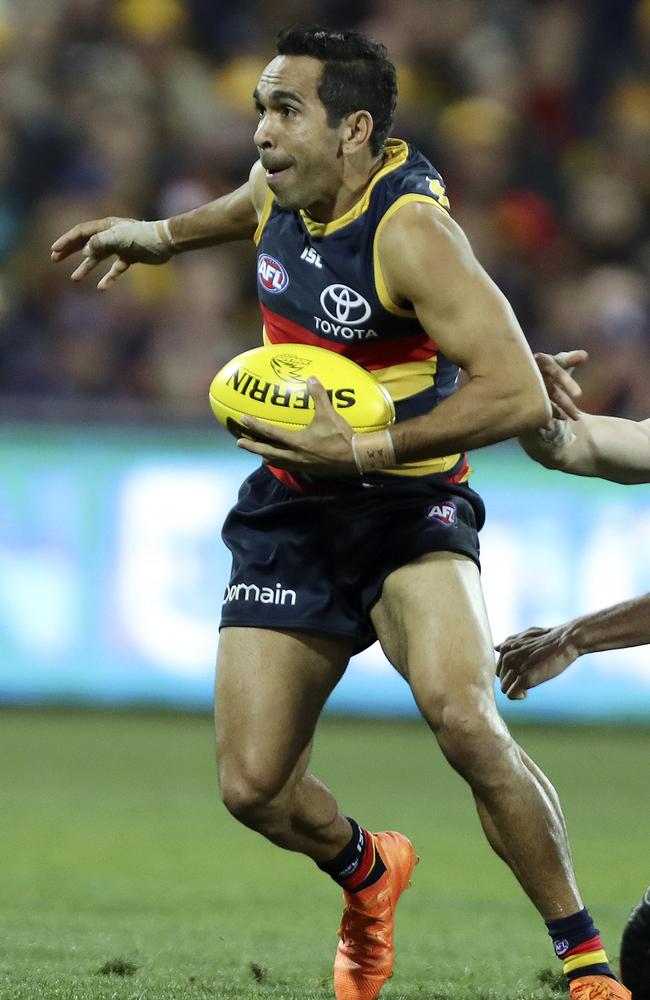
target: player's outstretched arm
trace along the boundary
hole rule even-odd
[[[500,653],[497,668],[502,690],[511,700],[523,697],[526,691],[560,674],[580,656],[586,653],[650,644],[650,593],[642,596],[575,619],[553,628],[532,628],[507,638],[496,647]]]
[[[84,259],[71,275],[73,281],[81,281],[102,261],[116,257],[109,270],[98,283],[98,288],[105,291],[134,263],[161,264],[169,260],[173,254],[189,250],[252,237],[262,211],[267,191],[263,170],[259,162],[254,165],[248,182],[233,192],[200,207],[167,220],[145,221],[112,217],[80,223],[57,239],[52,245],[51,257],[54,262],[60,262],[81,249]]]
[[[520,435],[520,444],[531,458],[548,468],[588,477],[597,477],[624,484],[645,483],[650,482],[650,420],[636,422],[625,419],[584,413],[578,410],[576,403],[581,391],[568,370],[587,359],[586,351],[570,351],[555,355],[539,354],[535,356],[554,408],[554,417],[547,425]]]
[[[551,418],[551,408],[538,368],[509,303],[477,261],[462,230],[434,204],[407,203],[386,222],[378,239],[378,260],[388,295],[397,306],[414,308],[420,323],[445,356],[465,370],[470,379],[462,388],[428,414],[396,425],[391,431],[397,456],[401,461],[425,459],[458,452],[503,440],[544,424]]]

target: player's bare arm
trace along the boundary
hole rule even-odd
[[[553,418],[544,426],[524,433],[519,439],[521,445],[529,456],[547,468],[583,476],[600,478],[623,484],[650,483],[650,420],[637,422],[621,418],[584,413],[578,409],[577,403],[582,391],[572,375],[573,368],[587,360],[587,352],[580,350],[559,353],[555,356],[540,353],[535,356],[554,410]]]
[[[507,638],[497,648],[500,654],[497,669],[502,691],[512,700],[521,698],[526,691],[560,674],[580,656],[586,653],[650,644],[650,593],[643,596],[578,618],[552,628],[532,628]]]
[[[113,217],[88,221],[77,225],[57,239],[52,246],[51,260],[59,262],[81,249],[84,259],[71,275],[73,281],[81,281],[102,261],[115,256],[110,269],[100,280],[97,287],[106,291],[133,263],[161,264],[166,262],[176,253],[252,237],[262,212],[267,192],[264,170],[258,160],[252,168],[248,182],[232,192],[205,205],[167,220],[143,221]]]
[[[449,454],[494,443],[546,422],[552,413],[537,366],[510,305],[476,259],[461,228],[435,205],[412,203],[401,208],[385,225],[378,242],[379,261],[388,292],[396,304],[414,308],[421,325],[445,356],[460,366],[469,375],[469,382],[429,414],[403,423],[391,431],[398,459],[406,461]]]
[[[650,482],[650,419],[638,422],[622,418],[582,413],[579,420],[570,425],[571,434],[563,433],[562,428],[548,435],[533,432],[520,436],[520,443],[529,456],[547,468],[587,477],[596,477],[622,484],[640,484]]]

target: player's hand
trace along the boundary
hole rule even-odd
[[[282,429],[266,421],[247,416],[240,419],[248,434],[239,438],[237,442],[238,447],[260,456],[266,462],[289,471],[325,477],[358,475],[352,449],[351,440],[354,432],[348,423],[336,412],[322,384],[316,378],[308,378],[307,386],[315,406],[314,416],[309,426],[297,431]]]
[[[116,217],[109,217],[79,224],[54,241],[51,250],[51,261],[58,262],[81,249],[84,259],[71,275],[72,281],[81,281],[103,260],[116,256],[109,270],[98,283],[98,289],[103,290],[108,288],[134,263],[161,264],[169,260],[175,249],[166,221],[141,221]]]
[[[581,412],[576,404],[582,393],[581,387],[572,376],[573,369],[587,360],[588,356],[587,352],[583,350],[574,350],[566,352],[561,352],[553,356],[545,353],[536,353],[534,356],[544,381],[547,392],[553,406],[553,416],[557,419],[565,420],[569,419],[578,420]]]
[[[496,646],[499,656],[496,671],[501,683],[501,690],[510,700],[518,700],[526,697],[527,690],[539,685],[563,672],[580,654],[572,642],[566,624],[553,628],[544,628],[534,627],[509,637]]]

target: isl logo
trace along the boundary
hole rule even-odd
[[[273,257],[267,254],[260,254],[258,261],[257,272],[259,281],[266,290],[273,294],[277,294],[283,292],[289,284],[289,276],[283,264]]]

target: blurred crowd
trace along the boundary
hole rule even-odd
[[[50,242],[78,221],[110,215],[164,218],[219,196],[244,181],[257,154],[252,141],[255,119],[251,96],[260,70],[272,56],[276,30],[297,20],[361,29],[384,42],[398,67],[400,94],[395,134],[419,145],[446,179],[453,214],[466,231],[481,262],[510,299],[534,350],[587,348],[592,358],[582,373],[585,409],[639,418],[650,417],[650,234],[650,0],[318,0],[236,0],[0,0],[0,395],[26,405],[45,400],[52,413],[72,402],[124,412],[147,407],[171,413],[207,414],[206,393],[212,375],[230,356],[259,342],[261,324],[255,297],[254,247],[242,244],[182,255],[165,267],[136,267],[108,293],[98,293],[92,278],[77,286],[68,280],[75,263],[50,264]]]

